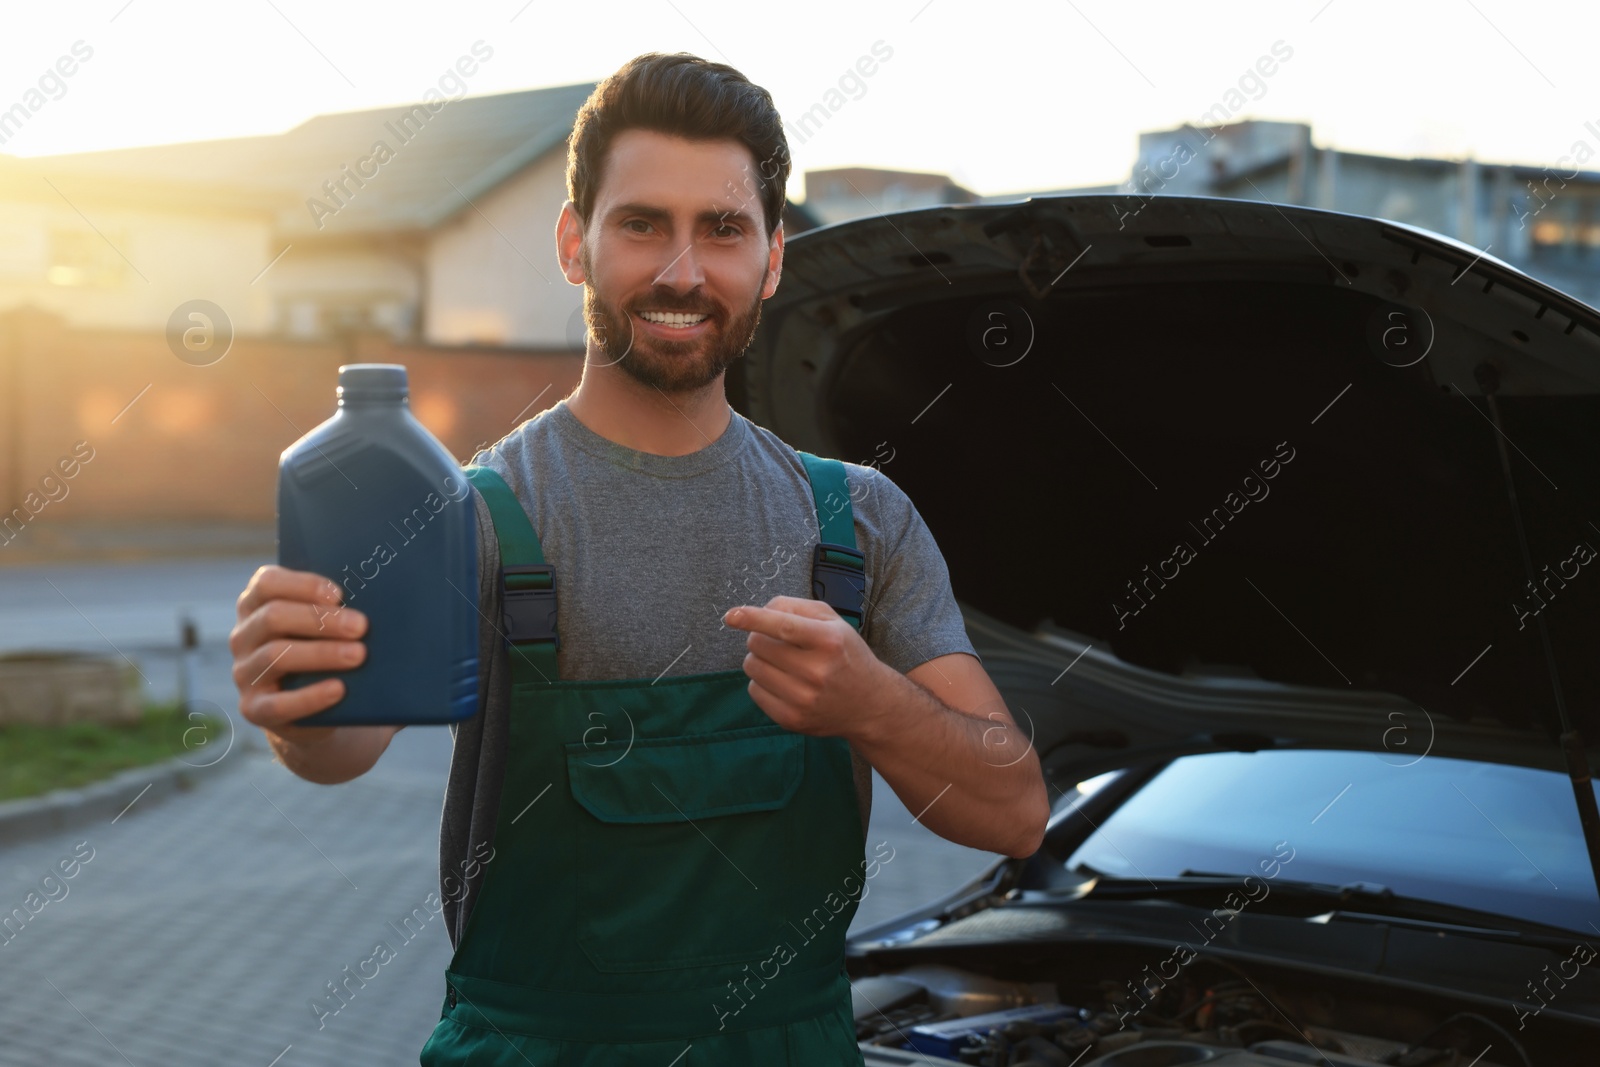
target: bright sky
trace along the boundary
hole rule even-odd
[[[90,0],[71,4],[8,4],[0,48],[0,112],[18,103],[78,41],[93,54],[46,92],[47,101],[0,151],[23,156],[279,132],[313,115],[414,101],[480,38],[494,53],[467,82],[472,95],[597,80],[640,51],[687,51],[729,63],[769,90],[790,123],[844,80],[846,103],[803,145],[791,141],[796,199],[804,169],[856,165],[943,172],[983,194],[1123,181],[1128,176],[1139,132],[1196,120],[1243,80],[1240,116],[1312,122],[1314,143],[1361,151],[1552,165],[1581,139],[1599,152],[1600,130],[1600,67],[1590,54],[1600,26],[1600,5],[1572,1],[1535,7],[1524,0],[1293,0],[1217,3],[1108,0],[860,0],[776,6],[718,0],[376,2],[372,0]],[[1278,43],[1293,54],[1264,79],[1251,70]],[[855,63],[881,41],[876,72],[853,83]]]

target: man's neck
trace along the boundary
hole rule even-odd
[[[723,375],[694,393],[666,393],[655,387],[641,383],[616,367],[601,365],[605,353],[588,357],[579,385],[566,400],[567,407],[586,427],[613,442],[638,451],[663,456],[683,456],[710,446],[728,429],[733,413],[726,399]]]

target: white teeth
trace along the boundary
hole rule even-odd
[[[651,322],[659,324],[681,327],[697,324],[705,319],[707,315],[693,315],[682,313],[668,313],[653,311],[640,312],[642,317]]]

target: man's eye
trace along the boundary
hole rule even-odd
[[[726,237],[731,237],[738,236],[740,232],[737,227],[731,224],[721,224],[713,230],[713,236]]]
[[[649,223],[641,219],[629,219],[624,224],[625,227],[631,227],[636,224],[648,228]],[[644,230],[633,230],[632,232],[640,233],[645,232]]]

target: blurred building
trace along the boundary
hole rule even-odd
[[[585,83],[317,116],[282,134],[29,158],[0,156],[0,312],[25,304],[59,315],[71,328],[161,330],[180,303],[203,298],[223,307],[238,334],[322,341],[377,330],[398,341],[574,350],[583,346],[582,293],[560,273],[554,250],[554,225],[565,196],[566,145],[577,110],[595,86]],[[816,225],[803,210],[788,205],[784,225],[790,235]]]
[[[942,174],[855,167],[805,171],[804,177],[804,206],[819,224],[829,224],[853,218],[937,205],[974,202],[980,198]]]
[[[1179,128],[1142,133],[1129,180],[1118,186],[1054,190],[984,198],[992,202],[1053,193],[1178,194],[1260,199],[1388,219],[1426,228],[1469,244],[1593,305],[1600,306],[1600,172],[1582,170],[1578,164],[1600,154],[1600,126],[1590,124],[1576,132],[1571,154],[1550,167],[1487,163],[1472,159],[1397,158],[1314,146],[1309,124],[1250,120],[1219,126]]]

